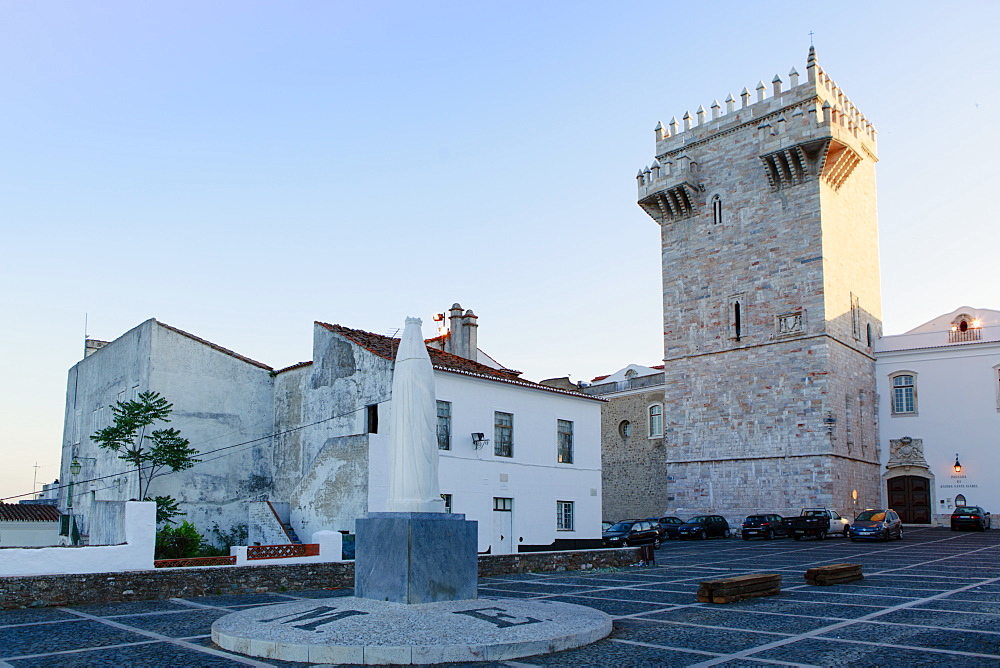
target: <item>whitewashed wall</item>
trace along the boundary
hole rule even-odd
[[[26,547],[55,546],[61,543],[59,532],[60,525],[59,521],[0,521],[0,547]]]
[[[61,471],[61,481],[74,481],[73,510],[83,535],[92,533],[93,502],[130,500],[138,497],[136,477],[115,454],[99,448],[88,438],[95,430],[111,424],[110,405],[123,398],[132,400],[139,392],[157,391],[174,405],[169,426],[176,428],[201,452],[252,441],[270,435],[273,425],[272,378],[266,370],[165,327],[149,319],[76,364],[69,373]],[[186,515],[178,519],[189,521],[207,536],[216,521],[223,530],[247,522],[246,502],[271,491],[270,438],[202,457],[205,461],[188,470],[155,479],[148,496],[169,495],[179,500]],[[81,462],[82,472],[74,478],[68,469],[75,449]],[[60,508],[66,512],[68,488],[61,491]],[[104,529],[93,529],[99,538]]]
[[[305,424],[319,423],[304,429],[289,432],[276,439],[273,457],[276,482],[272,499],[289,502],[291,524],[302,536],[321,530],[354,531],[354,520],[367,514],[369,454],[369,435],[366,431],[366,405],[385,403],[390,395],[392,362],[377,356],[318,324],[314,326],[313,364],[277,375],[275,394],[275,431],[281,433]],[[384,429],[388,424],[384,410],[380,417]]]
[[[94,501],[126,501],[138,496],[135,473],[128,470],[127,465],[114,454],[98,448],[88,437],[98,429],[110,425],[112,416],[110,406],[120,399],[131,399],[139,392],[147,391],[153,330],[156,326],[155,320],[147,320],[76,364],[69,370],[60,475],[64,487],[59,492],[59,507],[64,514],[68,512],[69,483],[73,483],[72,511],[80,531],[86,540],[90,533]],[[69,469],[75,451],[82,466],[80,474],[73,476]]]
[[[939,332],[936,340],[928,340],[926,333],[917,338],[905,335],[882,338],[876,354],[877,387],[880,403],[880,443],[883,463],[888,461],[890,440],[906,436],[923,439],[925,457],[935,478],[934,514],[946,518],[954,506],[954,497],[961,492],[969,505],[978,505],[995,514],[1000,513],[1000,488],[996,483],[1000,476],[1000,400],[997,368],[1000,363],[1000,345],[999,341],[942,345],[946,332]],[[917,412],[913,415],[892,416],[892,394],[889,375],[899,371],[910,371],[916,375]],[[963,466],[959,475],[952,470],[957,453]],[[936,347],[908,348],[936,343]]]
[[[440,481],[442,493],[453,494],[453,511],[479,522],[479,551],[486,551],[493,543],[493,497],[513,498],[513,551],[517,545],[547,545],[558,539],[599,539],[601,535],[600,401],[441,371],[435,371],[437,399],[452,402],[452,450],[440,452]],[[387,496],[388,434],[381,433],[371,439],[371,483],[368,503],[372,511],[384,510]],[[494,411],[513,414],[513,457],[499,457],[494,454]],[[557,460],[557,419],[570,420],[574,422],[574,463],[561,465]],[[575,510],[575,531],[556,531],[556,501],[573,501]],[[474,448],[471,435],[481,431],[492,443],[478,450]]]
[[[126,504],[125,523],[126,544],[110,546],[12,548],[0,550],[0,574],[7,576],[97,573],[133,570],[148,570],[153,568],[155,541],[155,503],[130,502]]]

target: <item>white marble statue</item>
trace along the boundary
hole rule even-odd
[[[389,437],[390,463],[387,512],[444,512],[444,502],[440,495],[438,472],[438,448],[436,434],[436,399],[433,369],[423,337],[420,318],[407,318],[396,357],[392,386],[392,404]]]

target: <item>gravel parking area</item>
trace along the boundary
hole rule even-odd
[[[657,565],[612,572],[510,575],[482,579],[481,595],[547,599],[587,605],[606,611],[616,619],[610,638],[576,650],[493,665],[516,666],[711,666],[715,665],[1000,666],[1000,532],[952,532],[947,529],[907,528],[904,541],[853,543],[840,537],[819,541],[711,539],[706,541],[668,541],[656,553]],[[249,596],[222,596],[0,612],[0,666],[288,666],[305,664],[250,659],[222,651],[211,643],[210,622],[228,612],[276,602],[350,594],[351,590],[320,590]],[[784,584],[781,595],[722,605],[695,602],[695,593],[701,581],[757,572],[782,573]],[[846,562],[864,565],[865,580],[828,587],[807,586],[802,576],[809,567]]]

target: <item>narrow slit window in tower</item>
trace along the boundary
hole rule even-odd
[[[713,224],[722,224],[722,201],[720,195],[715,195],[712,200],[713,214]]]

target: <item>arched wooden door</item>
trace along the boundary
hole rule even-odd
[[[889,507],[897,512],[904,523],[913,524],[929,524],[931,520],[931,505],[930,480],[919,476],[899,476],[887,480],[887,497]]]

